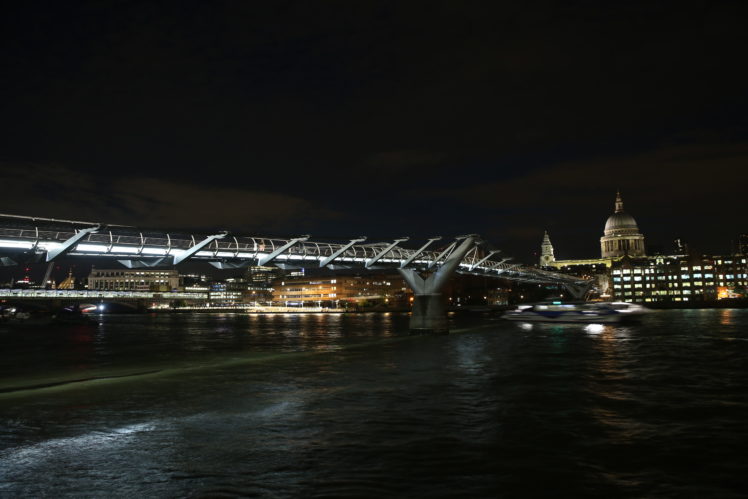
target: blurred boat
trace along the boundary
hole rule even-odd
[[[53,315],[43,310],[29,309],[17,306],[5,306],[0,308],[0,324],[12,326],[22,325],[27,326],[42,326],[52,324],[54,319]]]
[[[567,302],[560,300],[551,300],[534,304],[520,305],[514,310],[508,311],[501,317],[508,320],[527,322],[560,322],[583,323],[614,323],[636,319],[649,310],[638,304],[623,302]]]

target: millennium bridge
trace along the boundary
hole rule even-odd
[[[7,266],[28,263],[46,262],[50,264],[62,257],[108,257],[129,268],[146,268],[178,265],[187,261],[203,261],[219,269],[238,269],[252,265],[265,266],[271,265],[286,269],[310,268],[349,269],[357,268],[369,270],[396,269],[415,293],[409,328],[415,331],[446,332],[448,328],[441,290],[453,274],[458,273],[492,277],[528,283],[556,284],[564,287],[574,296],[580,298],[592,287],[592,281],[554,272],[550,272],[516,263],[475,234],[462,235],[442,243],[442,237],[432,237],[413,248],[408,246],[409,238],[403,237],[381,242],[369,242],[364,236],[342,241],[314,241],[309,235],[287,238],[258,237],[221,231],[213,233],[187,233],[174,231],[150,230],[128,226],[79,221],[0,214],[0,265]]]

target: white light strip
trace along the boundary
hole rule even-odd
[[[29,249],[33,247],[33,243],[30,242],[18,241],[0,240],[0,247],[12,248],[16,248]]]

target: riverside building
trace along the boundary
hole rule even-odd
[[[288,277],[273,283],[273,304],[288,306],[308,306],[337,307],[350,305],[357,306],[368,304],[372,305],[391,306],[406,305],[411,293],[403,279],[396,275],[368,275],[364,276],[324,276]]]
[[[230,278],[220,281],[214,281],[209,285],[208,294],[208,303],[213,306],[223,306],[252,305],[257,306],[270,304],[272,297],[272,289],[264,286],[258,286],[251,282],[243,278]]]
[[[124,291],[159,291],[163,292],[178,291],[180,287],[180,278],[177,270],[171,269],[148,270],[136,269],[92,269],[88,277],[88,289],[93,290]]]
[[[748,267],[746,256],[740,254],[732,256],[657,256],[646,258],[625,258],[615,263],[611,270],[613,297],[618,300],[630,302],[655,303],[671,302],[675,303],[711,301],[745,297],[748,284]]]

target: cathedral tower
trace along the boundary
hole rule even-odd
[[[541,247],[540,267],[545,267],[550,266],[551,263],[555,261],[554,251],[547,231],[545,231],[543,241]]]

